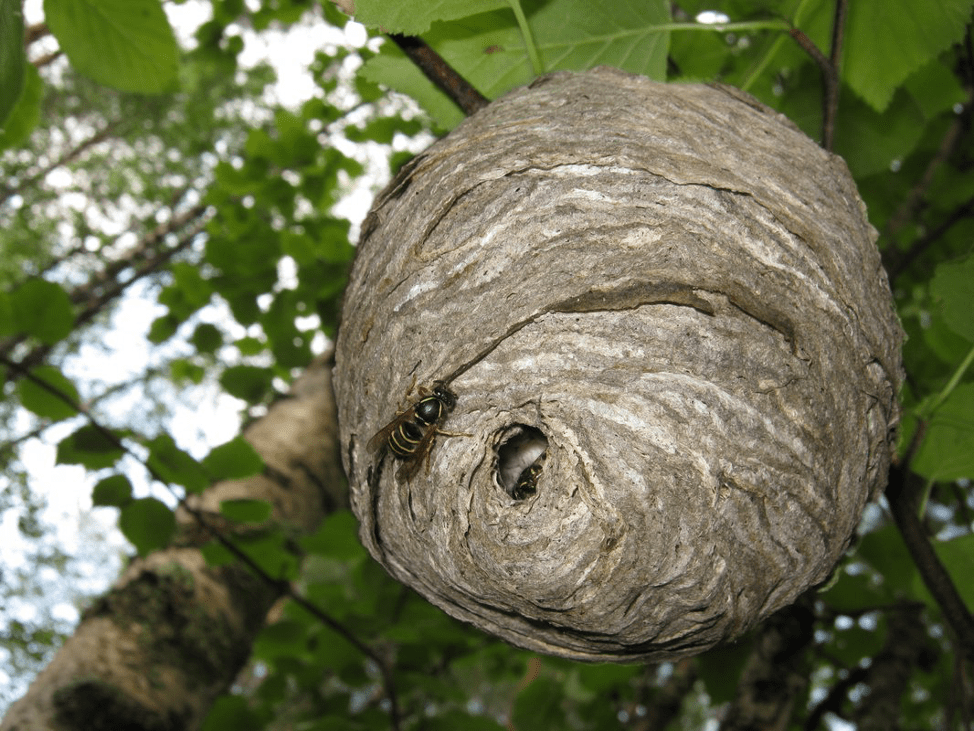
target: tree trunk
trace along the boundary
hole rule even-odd
[[[199,547],[211,538],[186,510],[178,510],[180,533],[173,546],[132,562],[110,591],[85,612],[81,623],[46,669],[39,674],[24,697],[12,706],[0,726],[1,731],[28,731],[39,729],[87,731],[133,729],[165,731],[197,728],[215,698],[226,690],[248,658],[253,640],[282,589],[263,581],[237,562],[217,567],[208,566]],[[313,531],[326,514],[347,503],[336,447],[336,422],[328,358],[319,358],[294,383],[289,396],[274,403],[265,417],[249,426],[243,434],[265,460],[265,472],[249,479],[216,483],[191,501],[195,509],[218,516],[220,501],[243,498],[267,500],[274,506],[272,521],[302,532]]]

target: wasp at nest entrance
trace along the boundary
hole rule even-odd
[[[515,500],[524,500],[536,494],[538,487],[538,479],[541,474],[547,451],[548,443],[543,433],[537,428],[520,424],[507,428],[497,451],[496,478],[499,485]]]
[[[372,453],[382,448],[379,457],[380,463],[387,450],[402,463],[396,474],[397,478],[408,481],[416,474],[423,463],[429,464],[429,457],[437,435],[460,436],[443,431],[439,428],[456,405],[457,397],[444,383],[436,382],[431,393],[421,388],[421,398],[399,414],[371,438],[367,445],[367,450]]]

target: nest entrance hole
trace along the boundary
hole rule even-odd
[[[514,424],[503,431],[497,451],[496,474],[497,482],[506,493],[516,500],[523,500],[536,493],[538,480],[547,453],[548,441],[542,432],[534,427],[522,424]]]

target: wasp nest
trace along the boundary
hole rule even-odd
[[[584,74],[553,73],[490,104],[410,163],[380,196],[367,220],[347,293],[337,349],[337,393],[344,460],[365,545],[392,574],[453,615],[525,648],[578,659],[627,661],[691,655],[740,634],[826,577],[850,540],[865,502],[884,486],[897,420],[901,333],[864,207],[843,162],[820,148],[789,121],[738,91],[699,85],[665,85],[602,67]]]

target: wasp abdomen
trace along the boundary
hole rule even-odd
[[[413,422],[401,422],[393,432],[389,439],[388,445],[393,455],[399,458],[404,459],[414,455],[423,436],[424,432],[422,428]]]

